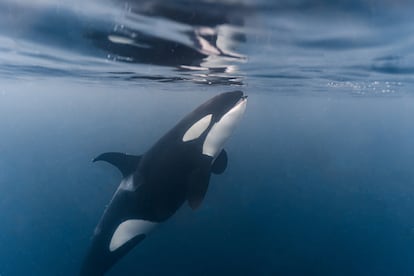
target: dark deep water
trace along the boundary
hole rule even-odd
[[[103,152],[114,151],[141,154],[182,117],[203,101],[220,92],[242,89],[250,97],[243,122],[228,142],[229,166],[223,175],[212,177],[207,196],[200,209],[194,212],[186,204],[113,268],[108,275],[414,275],[414,81],[414,22],[411,15],[413,6],[409,1],[146,1],[18,1],[0,0],[0,275],[77,275],[95,226],[120,181],[120,174],[108,164],[91,163],[92,158]]]

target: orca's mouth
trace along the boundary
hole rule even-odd
[[[239,100],[238,100],[234,106],[234,107],[237,106],[242,103],[246,102],[248,97],[247,95],[242,95],[244,96],[241,96]]]

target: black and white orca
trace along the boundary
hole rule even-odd
[[[243,116],[246,107],[247,99],[240,90],[220,94],[212,98],[197,108],[185,117],[161,138],[145,154],[138,156],[112,152],[104,153],[95,158],[94,161],[106,161],[119,169],[123,177],[121,182],[95,230],[92,243],[82,266],[80,276],[92,276],[103,275],[123,256],[144,239],[149,232],[160,223],[166,220],[175,213],[186,200],[192,209],[197,209],[204,199],[209,183],[211,173],[220,174],[227,168],[227,152],[222,148]]]

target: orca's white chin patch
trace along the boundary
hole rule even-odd
[[[113,235],[110,242],[109,249],[112,252],[116,250],[135,237],[142,234],[146,234],[150,232],[157,224],[157,223],[144,220],[134,219],[130,219],[132,220],[127,220],[123,222],[118,226]]]
[[[222,116],[220,120],[214,124],[207,135],[203,145],[203,149],[202,153],[211,157],[216,158],[219,153],[223,148],[224,144],[233,132],[236,126],[240,121],[245,111],[247,102],[247,98],[243,97],[239,101],[235,106]]]

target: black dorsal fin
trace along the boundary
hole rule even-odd
[[[228,158],[227,155],[226,151],[223,149],[218,156],[214,161],[212,165],[211,170],[214,174],[222,174],[225,170],[227,167]]]
[[[204,170],[200,168],[198,168],[191,173],[188,180],[187,196],[188,202],[190,206],[193,210],[197,209],[201,204],[204,198],[208,188],[210,178],[210,174],[209,170]]]
[[[128,176],[129,175],[134,171],[136,170],[142,156],[129,155],[124,153],[112,152],[108,152],[100,155],[93,159],[93,162],[100,161],[105,161],[113,165],[119,169],[124,177]]]

